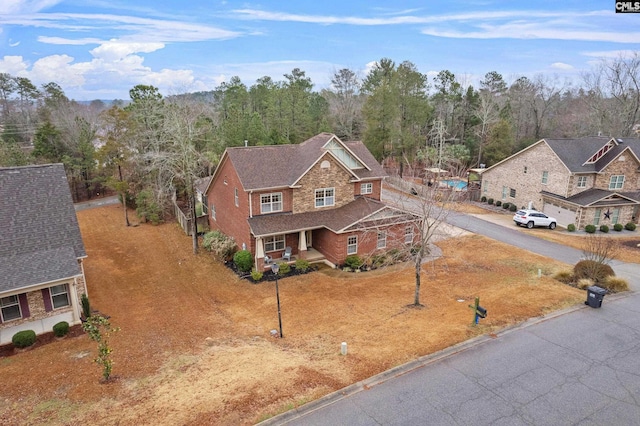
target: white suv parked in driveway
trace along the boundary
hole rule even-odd
[[[548,227],[555,230],[557,222],[555,218],[550,217],[543,213],[535,210],[518,210],[515,214],[513,218],[516,225],[524,225],[530,229],[534,227]]]

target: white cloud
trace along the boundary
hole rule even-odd
[[[597,58],[609,58],[613,59],[624,58],[630,59],[638,55],[638,50],[612,50],[610,51],[601,51],[583,52],[582,54],[585,56]]]
[[[87,38],[71,39],[59,37],[38,36],[37,41],[43,43],[47,44],[64,45],[75,45],[98,44],[102,43],[105,41],[95,38]]]
[[[38,60],[34,64],[29,74],[31,78],[41,83],[52,82],[56,82],[62,87],[76,87],[80,86],[86,81],[82,74],[82,70],[72,64],[73,58],[67,55],[51,55]]]
[[[558,69],[564,71],[570,70],[574,70],[574,68],[572,65],[560,62],[557,62],[550,65],[550,67],[554,69]]]
[[[156,42],[152,43],[128,42],[116,40],[110,40],[91,50],[90,53],[95,57],[110,62],[121,60],[126,57],[135,53],[150,53],[164,48],[165,44]]]
[[[0,14],[29,13],[37,12],[57,4],[61,2],[61,0],[3,0],[0,4]]]
[[[22,56],[5,56],[0,59],[0,72],[10,74],[16,76],[24,76],[24,75],[28,68],[28,64],[24,60]]]

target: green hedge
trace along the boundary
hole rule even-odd
[[[576,231],[576,227],[575,224],[569,224],[567,227],[567,231],[571,232],[575,232]]]
[[[591,224],[585,226],[585,232],[592,234],[595,233],[596,229],[596,226]]]
[[[629,231],[635,231],[636,227],[636,224],[633,222],[629,222],[625,225],[625,229]]]
[[[36,339],[36,335],[35,331],[31,330],[24,330],[16,333],[12,338],[12,342],[16,348],[25,348],[31,346],[35,343]]]
[[[52,327],[55,336],[58,337],[63,337],[68,334],[69,330],[69,323],[65,321],[62,321],[57,323]]]
[[[599,230],[604,233],[608,233],[609,232],[609,228],[608,226],[603,224],[603,225],[600,226]]]
[[[624,228],[622,224],[618,223],[614,224],[614,227],[613,227],[615,231],[620,232],[624,229],[622,228]]]

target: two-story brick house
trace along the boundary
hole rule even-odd
[[[39,334],[51,332],[54,324],[65,320],[71,325],[80,324],[80,297],[86,291],[85,278],[82,262],[86,255],[63,164],[49,164],[23,167],[0,168],[0,344],[10,343],[15,332],[26,330],[32,330]]]
[[[322,133],[299,144],[239,147],[227,148],[209,183],[204,198],[209,206],[209,222],[211,230],[218,230],[234,238],[239,247],[248,249],[254,254],[257,268],[265,267],[264,258],[280,259],[285,248],[290,247],[294,258],[321,260],[333,266],[343,263],[349,254],[365,255],[413,243],[417,237],[418,217],[386,205],[380,201],[382,182],[387,175],[362,142],[343,142],[333,134]]]
[[[637,221],[640,204],[640,139],[623,139],[596,137],[573,139],[543,139],[483,171],[481,193],[485,197],[513,204],[520,208],[531,206],[556,218],[561,226],[573,224],[580,229],[589,224],[611,226],[617,223],[625,224],[630,221]]]

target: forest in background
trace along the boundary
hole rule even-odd
[[[37,87],[28,78],[0,73],[0,167],[60,162],[64,164],[75,201],[89,199],[106,186],[118,192],[134,205],[143,206],[161,218],[168,209],[170,197],[175,191],[192,201],[195,180],[211,174],[226,147],[299,143],[323,131],[334,133],[343,140],[362,140],[380,162],[390,161],[399,166],[399,174],[412,173],[416,165],[461,168],[490,166],[542,138],[568,138],[599,135],[620,138],[638,136],[640,121],[640,53],[629,56],[601,60],[581,76],[581,82],[570,82],[542,74],[530,78],[522,76],[507,80],[497,71],[487,73],[476,88],[446,69],[431,79],[408,60],[399,64],[385,57],[377,62],[364,77],[349,69],[339,69],[331,76],[331,87],[317,91],[303,69],[295,68],[278,82],[265,75],[249,87],[236,76],[211,91],[164,96],[152,85],[139,85],[130,89],[130,100],[78,102],[67,98],[62,88],[54,81]]]

